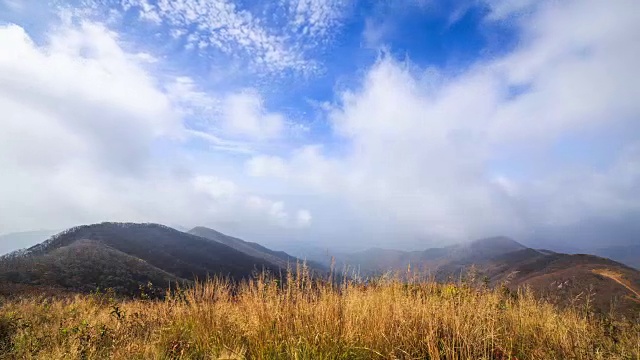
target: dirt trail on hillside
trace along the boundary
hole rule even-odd
[[[640,293],[629,283],[623,278],[623,275],[614,271],[606,269],[593,269],[592,272],[599,275],[604,276],[610,279],[623,286],[635,295],[635,299],[633,298],[633,300],[640,303]]]

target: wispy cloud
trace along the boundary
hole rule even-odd
[[[280,138],[287,131],[287,122],[284,115],[276,112],[271,112],[266,109],[261,94],[254,90],[249,88],[226,93],[213,93],[202,91],[192,79],[182,75],[166,85],[165,90],[178,111],[187,119],[188,134],[208,141],[217,149],[243,153],[252,153],[251,144],[256,145],[257,143]]]
[[[183,41],[186,49],[207,55],[212,50],[246,62],[248,70],[255,73],[266,74],[289,72],[308,74],[318,70],[321,65],[310,53],[316,50],[318,46],[327,46],[341,26],[347,4],[339,0],[320,1],[316,0],[286,0],[274,5],[268,4],[246,9],[228,0],[203,1],[199,0],[159,0],[155,2],[147,0],[120,0],[119,6],[123,12],[137,13],[139,18],[161,27],[173,38]],[[108,6],[103,0],[90,1],[91,7],[95,8],[97,3]],[[257,11],[260,7],[265,11]]]
[[[322,41],[328,41],[336,29],[340,27],[345,15],[348,2],[339,0],[286,0],[282,3],[288,10],[290,18],[290,26],[295,31],[318,39]]]

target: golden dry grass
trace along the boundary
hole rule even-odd
[[[19,359],[372,359],[640,359],[640,326],[631,322],[621,323],[594,318],[582,309],[557,309],[522,290],[516,295],[500,289],[437,283],[422,280],[404,281],[384,279],[365,285],[345,281],[338,285],[327,282],[313,282],[303,271],[301,276],[290,275],[283,282],[264,276],[234,286],[221,279],[213,279],[186,290],[173,292],[165,301],[118,300],[102,295],[79,295],[63,299],[26,298],[6,301],[0,305],[0,358]]]
[[[632,294],[630,297],[633,301],[640,302],[640,292],[627,280],[624,277],[621,273],[607,269],[595,269],[591,272],[604,276],[614,281],[624,287]]]

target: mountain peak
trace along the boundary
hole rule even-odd
[[[497,236],[493,237],[479,239],[468,243],[468,246],[474,251],[480,251],[484,253],[490,253],[498,255],[510,252],[526,249],[527,247],[512,239],[508,237],[502,236]]]
[[[72,246],[78,242],[85,240],[91,240],[126,254],[146,261],[150,264],[183,279],[206,278],[211,274],[218,274],[227,275],[238,279],[249,275],[256,269],[278,269],[277,265],[263,259],[256,258],[221,242],[213,241],[203,237],[182,232],[164,225],[152,223],[126,223],[104,222],[102,223],[78,226],[68,229],[29,249],[20,255],[27,261],[31,258],[51,254],[60,249]]]
[[[164,225],[153,223],[112,222],[102,222],[100,223],[82,225],[69,228],[52,236],[48,239],[41,243],[33,246],[26,250],[26,253],[40,253],[49,251],[53,249],[68,245],[73,242],[80,239],[84,239],[103,240],[110,237],[116,236],[126,230],[134,232],[144,231],[146,229],[154,229],[157,231],[180,232]]]
[[[292,264],[303,261],[282,251],[275,251],[253,242],[246,241],[230,236],[224,234],[215,230],[203,226],[199,226],[190,230],[188,233],[197,236],[211,240],[225,245],[244,253],[255,258],[270,262],[279,266],[282,268],[286,268]],[[311,263],[312,267],[316,269],[322,269],[325,267],[316,263]]]
[[[186,232],[193,234],[200,233],[208,233],[213,235],[222,236],[228,236],[216,230],[203,226],[197,226]]]

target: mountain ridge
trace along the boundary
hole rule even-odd
[[[149,223],[123,223],[105,222],[97,224],[83,225],[71,228],[57,234],[43,242],[24,250],[11,253],[0,258],[0,281],[38,283],[32,279],[43,278],[50,279],[49,283],[66,285],[65,279],[59,278],[46,278],[60,270],[60,264],[68,264],[84,271],[69,272],[70,276],[81,277],[89,273],[104,270],[126,283],[127,293],[132,288],[128,273],[134,277],[139,276],[138,285],[142,285],[151,280],[146,274],[153,274],[163,285],[168,285],[167,280],[187,282],[215,275],[224,276],[237,280],[248,277],[257,272],[264,271],[276,272],[280,269],[278,265],[249,255],[216,241],[179,231],[164,225]],[[93,256],[83,258],[89,265],[76,263],[73,256],[78,248],[92,251]],[[91,267],[91,261],[109,258],[121,264],[121,268],[109,267],[110,263],[102,262],[94,265],[102,268],[95,269]],[[130,267],[131,259],[137,259],[147,265],[139,267]],[[103,287],[105,282],[94,281],[87,286],[95,288]],[[44,264],[38,274],[28,270],[37,264]],[[25,276],[19,277],[12,268],[22,269]]]
[[[335,258],[341,266],[348,267],[360,277],[377,276],[390,272],[409,279],[414,274],[426,274],[440,282],[457,281],[468,277],[469,272],[474,272],[476,277],[485,279],[494,286],[506,286],[514,291],[523,286],[531,287],[536,293],[547,298],[553,298],[555,303],[564,304],[577,297],[584,300],[587,293],[594,291],[592,302],[600,312],[604,313],[617,306],[620,312],[632,316],[640,314],[640,301],[637,297],[640,287],[640,271],[610,259],[588,254],[565,254],[543,249],[532,249],[508,237],[496,236],[439,248],[432,248],[421,251],[404,251],[388,249],[372,248],[359,252],[347,254],[337,254]],[[617,277],[608,277],[601,274],[614,273]],[[623,285],[615,279],[621,280]]]
[[[270,249],[255,242],[246,241],[235,237],[224,234],[216,230],[202,226],[197,226],[187,232],[194,235],[220,242],[237,250],[245,253],[251,256],[265,260],[277,265],[285,270],[290,267],[294,267],[299,263],[304,263],[317,272],[325,272],[329,270],[327,266],[311,260],[300,259],[285,252]]]
[[[68,229],[30,248],[0,258],[0,282],[42,286],[55,286],[84,292],[103,287],[112,287],[124,294],[134,294],[138,287],[154,282],[159,292],[173,283],[187,284],[216,275],[238,280],[249,277],[261,271],[276,273],[292,267],[301,260],[282,251],[275,251],[256,243],[239,239],[205,227],[195,227],[187,233],[163,225],[151,223],[105,223],[84,225]],[[406,279],[420,273],[425,274],[440,282],[457,281],[468,278],[470,271],[493,286],[506,286],[515,291],[519,287],[528,286],[541,296],[558,299],[558,303],[566,302],[590,291],[594,292],[593,304],[602,312],[610,311],[613,301],[624,314],[640,313],[640,272],[610,259],[584,254],[566,254],[527,247],[509,237],[497,236],[445,247],[414,251],[374,248],[351,254],[340,254],[334,258],[335,268],[350,268],[360,279],[392,272]],[[323,271],[334,264],[321,264],[316,268],[312,259],[310,263],[315,274],[327,275]]]

